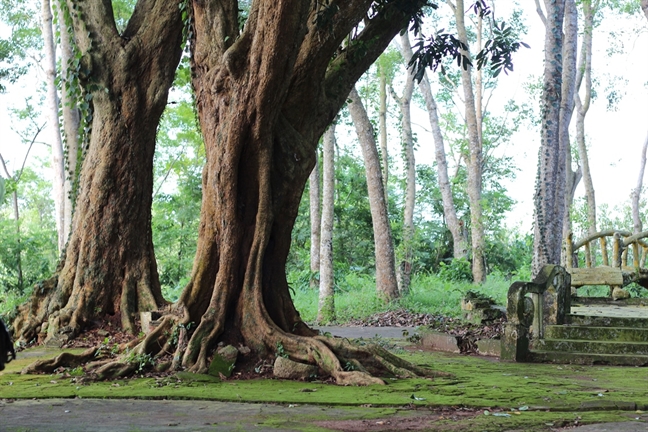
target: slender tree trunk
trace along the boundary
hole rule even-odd
[[[579,77],[578,82],[579,86],[584,74],[585,85],[583,101],[578,92],[575,94],[575,98],[577,114],[576,123],[576,139],[578,147],[580,161],[581,161],[587,206],[588,224],[588,231],[591,235],[597,231],[595,192],[593,184],[585,138],[585,118],[590,106],[592,85],[591,74],[591,70],[593,27],[593,23],[595,11],[593,10],[591,0],[586,0],[582,2],[584,21],[584,25],[583,38],[581,50],[581,59],[579,67]]]
[[[440,126],[437,103],[434,98],[428,78],[427,73],[424,73],[423,77],[419,84],[419,88],[424,98],[427,110],[435,148],[435,158],[437,169],[438,183],[442,198],[443,209],[445,221],[452,236],[453,240],[453,254],[454,258],[467,258],[468,250],[468,246],[466,238],[463,234],[463,229],[456,212],[449,175],[443,136]],[[406,65],[410,61],[413,55],[409,38],[409,34],[405,33],[401,38],[401,52],[405,60]]]
[[[468,178],[467,182],[471,216],[472,272],[475,283],[482,283],[486,278],[484,248],[485,244],[481,202],[482,192],[482,143],[480,139],[479,126],[472,80],[472,68],[469,64],[461,69],[461,78],[464,97],[465,115],[468,131],[469,150],[468,169]],[[458,36],[459,40],[468,45],[468,41],[464,18],[465,11],[463,0],[457,0],[454,10]],[[462,53],[470,58],[470,52]]]
[[[42,0],[42,28],[44,44],[44,70],[47,90],[46,103],[46,112],[52,140],[51,147],[53,180],[52,178],[55,209],[55,217],[58,241],[57,243],[59,254],[63,251],[66,239],[64,234],[65,218],[65,210],[64,187],[65,179],[64,154],[59,121],[59,101],[56,84],[56,59],[51,7],[49,0]]]
[[[379,82],[380,88],[379,99],[380,97],[379,120],[379,138],[382,161],[382,173],[384,188],[384,197],[387,204],[389,203],[388,196],[389,166],[388,144],[387,125],[387,78],[385,69],[379,66],[380,81]]]
[[[72,93],[70,65],[73,58],[73,35],[69,34],[64,8],[68,6],[62,1],[58,9],[60,35],[62,96],[61,101],[61,108],[63,121],[64,133],[65,177],[63,196],[64,203],[63,226],[63,242],[66,243],[70,235],[78,178],[78,156],[80,148],[79,141],[80,115],[79,110],[76,106],[76,101]]]
[[[640,213],[640,201],[643,184],[644,173],[646,164],[648,147],[648,134],[643,145],[641,154],[639,172],[636,188],[632,191],[632,204],[633,226],[634,233],[638,233],[642,231],[643,225]]]
[[[401,123],[402,127],[402,138],[404,150],[404,159],[406,170],[406,182],[402,245],[401,249],[402,255],[401,261],[398,267],[398,284],[400,295],[402,296],[408,293],[410,285],[413,256],[413,245],[415,232],[414,217],[414,212],[416,196],[416,170],[414,148],[414,143],[411,118],[411,104],[414,88],[414,77],[410,72],[407,77],[402,97],[400,97],[391,88],[392,96],[399,105],[402,117]],[[406,32],[400,36],[401,46],[409,45],[409,39]]]
[[[543,90],[541,101],[542,118],[541,141],[534,199],[535,208],[534,223],[533,273],[537,274],[544,264],[560,264],[562,239],[562,226],[564,219],[566,177],[565,173],[567,148],[561,145],[559,138],[560,134],[560,114],[562,87],[562,57],[563,35],[562,31],[565,9],[565,0],[545,0],[546,12],[545,54]]]
[[[320,274],[319,300],[317,321],[323,324],[335,321],[334,290],[333,247],[333,235],[335,192],[335,122],[325,131],[323,142],[323,202],[321,222],[321,229]]]
[[[153,249],[150,221],[153,181],[153,158],[157,128],[182,50],[182,18],[177,4],[158,0],[139,0],[123,34],[117,34],[110,2],[97,3],[89,0],[76,2],[67,6],[84,10],[83,21],[78,14],[73,14],[76,42],[82,54],[83,67],[89,70],[94,111],[91,140],[82,167],[82,182],[73,221],[73,227],[62,268],[53,278],[43,283],[41,290],[35,290],[29,302],[23,306],[14,326],[24,342],[39,337],[55,343],[60,343],[77,334],[91,321],[114,319],[117,328],[134,333],[136,313],[158,308],[165,304],[161,292]]]
[[[379,159],[374,137],[374,131],[362,102],[356,90],[352,89],[349,96],[351,102],[348,106],[361,147],[366,171],[368,192],[372,217],[376,260],[376,288],[386,302],[398,297],[399,293],[395,270],[395,263],[393,241],[384,192],[384,187],[381,176]]]
[[[318,288],[320,276],[314,276],[320,272],[321,225],[322,223],[322,217],[320,209],[320,181],[319,158],[316,158],[315,166],[309,177],[309,202],[311,230],[310,243],[310,265],[311,273],[310,284],[311,288]]]
[[[574,0],[566,0],[565,5],[564,31],[563,54],[562,89],[560,111],[559,140],[559,148],[566,148],[565,159],[565,207],[563,225],[563,239],[567,236],[571,229],[571,222],[570,213],[576,188],[582,176],[582,171],[579,165],[575,172],[572,167],[571,148],[569,129],[574,109],[575,96],[578,91],[576,63],[578,31],[578,12]]]

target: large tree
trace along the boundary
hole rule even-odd
[[[94,107],[91,138],[82,167],[80,191],[73,220],[73,229],[61,266],[55,276],[37,286],[29,302],[22,306],[13,326],[24,342],[38,337],[57,342],[73,337],[91,320],[115,317],[117,326],[134,333],[136,312],[159,308],[165,303],[162,297],[153,249],[150,221],[153,180],[153,159],[156,131],[180,57],[183,25],[181,11],[176,3],[160,0],[139,0],[125,29],[120,35],[115,23],[111,2],[91,0],[69,1],[76,43],[81,53],[80,74]]]
[[[364,372],[364,368],[391,369],[405,375],[401,361],[383,351],[376,355],[369,355],[342,341],[320,336],[303,323],[290,298],[285,269],[292,229],[306,181],[313,168],[318,140],[345,102],[354,84],[423,4],[420,0],[375,2],[366,0],[318,2],[257,0],[253,2],[243,30],[239,30],[239,5],[237,1],[210,1],[193,3],[195,34],[192,48],[196,102],[207,154],[203,185],[203,202],[197,252],[191,280],[179,301],[182,323],[196,322],[198,326],[187,337],[187,349],[180,348],[183,365],[193,371],[206,371],[209,354],[220,340],[243,342],[258,356],[273,354],[279,345],[294,360],[317,364],[340,383],[363,383],[382,382]],[[345,371],[340,359],[361,359],[356,371]]]

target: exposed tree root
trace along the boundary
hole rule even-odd
[[[332,377],[338,385],[361,385],[386,384],[379,376],[390,375],[401,378],[452,376],[445,373],[435,371],[415,365],[395,355],[375,344],[359,345],[345,339],[323,336],[303,336],[286,333],[276,329],[266,333],[266,345],[275,348],[280,346],[284,354],[296,361],[317,365],[323,373]],[[98,380],[107,380],[128,376],[154,365],[158,371],[170,368],[174,370],[186,369],[199,373],[206,373],[209,366],[207,356],[201,361],[202,353],[198,355],[197,361],[185,368],[180,360],[182,351],[187,349],[187,331],[176,315],[166,315],[154,330],[144,337],[132,341],[119,347],[120,352],[116,357],[105,347],[89,349],[80,354],[63,353],[51,360],[40,360],[24,368],[22,373],[50,373],[61,367],[77,367],[85,364],[85,371]],[[162,363],[161,357],[166,356],[175,352],[172,363]],[[267,352],[266,356],[273,357],[275,353]]]
[[[90,348],[79,354],[74,354],[66,352],[62,353],[53,359],[41,360],[35,362],[25,367],[21,372],[22,374],[45,373],[50,373],[60,367],[68,367],[72,368],[77,367],[94,359],[95,359],[99,348]]]

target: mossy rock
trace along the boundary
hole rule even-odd
[[[209,368],[208,374],[210,375],[219,377],[221,374],[226,377],[230,377],[234,368],[238,355],[238,349],[231,345],[229,345],[219,349],[215,354]]]

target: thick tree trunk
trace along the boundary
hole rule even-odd
[[[431,86],[425,71],[422,79],[419,84],[419,88],[424,98],[434,141],[435,153],[435,159],[437,166],[437,174],[439,187],[441,194],[445,221],[452,236],[453,240],[453,254],[454,258],[467,258],[468,252],[468,246],[466,238],[463,234],[463,227],[457,215],[452,193],[452,189],[448,173],[448,167],[444,143],[443,134],[440,127],[437,104],[432,93]],[[405,60],[405,63],[408,64],[413,55],[408,33],[401,38],[401,52]]]
[[[358,138],[362,151],[365,166],[373,229],[375,250],[376,288],[385,301],[389,301],[399,296],[395,268],[395,261],[393,241],[381,174],[379,160],[374,135],[374,131],[363,104],[356,90],[354,88],[349,95],[350,103],[348,107]]]
[[[310,283],[311,288],[318,288],[320,277],[316,276],[320,271],[320,258],[321,236],[322,214],[320,200],[320,179],[319,158],[316,158],[315,166],[309,177],[309,202],[311,230],[310,241],[310,268],[311,272]]]
[[[249,346],[257,359],[273,356],[279,345],[293,360],[317,364],[340,383],[368,384],[383,382],[366,374],[367,368],[382,358],[379,369],[385,367],[407,374],[403,368],[393,369],[393,364],[404,364],[383,352],[377,357],[330,338],[320,337],[303,323],[290,298],[285,271],[292,230],[305,184],[314,165],[317,142],[344,103],[355,82],[380,54],[421,3],[417,1],[388,4],[384,10],[365,21],[365,26],[343,51],[334,56],[343,40],[365,15],[372,1],[337,2],[329,6],[317,2],[260,0],[253,3],[244,31],[239,35],[236,1],[210,1],[192,4],[196,38],[193,44],[194,80],[198,113],[205,141],[207,160],[203,177],[203,202],[197,251],[191,278],[179,301],[183,323],[199,323],[179,346],[177,355],[183,366],[195,371],[206,371],[208,357],[219,341],[239,342]],[[332,20],[333,30],[319,28],[315,17],[328,7],[336,7],[339,19]],[[358,359],[356,371],[345,371],[340,361]]]
[[[24,342],[37,336],[52,342],[63,341],[77,334],[91,321],[115,317],[119,328],[135,333],[135,312],[156,309],[165,304],[161,294],[153,248],[150,223],[153,180],[153,156],[157,128],[181,53],[182,21],[177,4],[158,0],[139,0],[123,36],[117,34],[110,3],[76,2],[74,6],[84,10],[83,22],[74,21],[77,45],[84,55],[84,66],[89,69],[94,108],[91,140],[82,168],[82,182],[74,216],[72,233],[60,272],[35,291],[30,302],[23,307],[13,326]]]
[[[387,371],[398,376],[435,375],[432,371],[416,367],[377,346],[358,347],[344,340],[320,336],[302,322],[291,300],[285,272],[292,230],[305,184],[314,166],[317,142],[344,103],[354,84],[375,60],[423,2],[418,0],[387,2],[367,18],[372,1],[306,2],[299,0],[260,0],[253,2],[244,30],[239,34],[238,1],[209,0],[192,3],[192,66],[197,109],[204,137],[207,161],[203,174],[203,201],[197,248],[191,279],[178,302],[176,313],[166,315],[156,330],[150,332],[132,352],[154,355],[167,351],[175,341],[171,335],[176,322],[179,336],[172,366],[203,372],[207,370],[209,357],[219,341],[245,345],[251,349],[250,356],[260,361],[273,356],[279,349],[293,360],[315,364],[341,384],[385,383],[370,374]],[[107,364],[98,371],[100,377],[115,376],[131,372],[133,368],[125,355],[122,360]],[[331,25],[320,26],[318,13],[326,11],[333,6],[337,14]],[[339,53],[342,41],[361,20],[365,25]],[[344,370],[342,364],[354,365],[354,371]]]
[[[479,283],[485,281],[486,275],[484,250],[485,244],[481,202],[482,192],[482,166],[483,162],[482,151],[482,144],[480,134],[480,128],[473,89],[471,66],[467,65],[461,69],[461,78],[464,97],[465,115],[468,132],[469,149],[467,186],[470,206],[471,219],[472,270],[474,282]],[[465,25],[464,16],[465,12],[463,0],[457,0],[454,10],[458,36],[459,40],[468,45],[468,40]],[[470,58],[469,51],[462,53]]]
[[[537,274],[544,264],[560,264],[562,237],[562,227],[565,209],[566,165],[566,148],[560,144],[560,114],[562,87],[562,69],[563,23],[565,8],[565,0],[545,0],[546,13],[545,56],[543,90],[541,101],[542,118],[541,141],[534,199],[535,210],[534,217],[534,234],[533,273]]]
[[[333,243],[333,234],[335,194],[335,124],[333,123],[327,130],[324,135],[323,144],[323,204],[321,222],[321,230],[320,273],[319,300],[317,321],[320,323],[329,323],[335,320],[334,293]]]
[[[643,144],[640,161],[639,172],[636,188],[632,191],[632,205],[633,227],[634,233],[642,232],[643,228],[643,224],[640,213],[640,201],[643,184],[644,173],[646,164],[648,147],[648,134]]]
[[[66,239],[64,232],[65,222],[65,207],[64,186],[65,180],[64,153],[59,121],[59,101],[56,83],[56,52],[53,30],[53,18],[49,0],[43,0],[41,9],[42,19],[42,27],[44,47],[44,69],[47,92],[46,101],[46,109],[49,128],[52,140],[51,145],[52,180],[55,209],[55,217],[57,233],[57,242],[59,254],[63,251]]]

